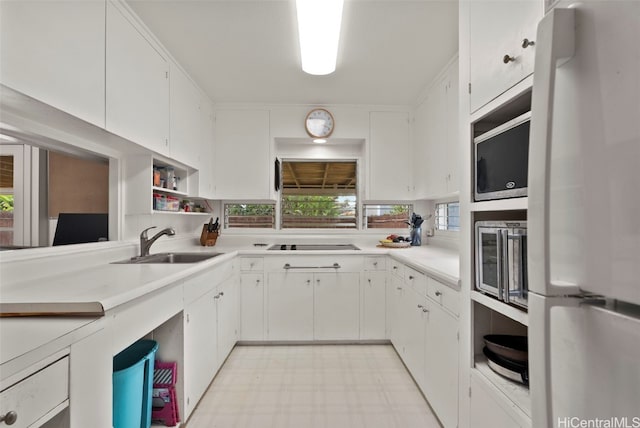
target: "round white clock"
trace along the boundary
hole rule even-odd
[[[328,138],[333,132],[335,123],[332,115],[328,110],[320,108],[310,110],[305,120],[305,125],[306,131],[312,138]]]

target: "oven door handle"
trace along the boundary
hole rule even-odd
[[[509,233],[506,238],[513,243],[509,245],[508,254],[512,256],[513,260],[509,265],[512,271],[506,287],[507,291],[505,294],[509,302],[514,297],[524,298],[527,292],[526,279],[526,256],[523,255],[523,237],[527,235]],[[510,281],[513,277],[514,283],[517,279],[517,287],[511,287]],[[517,268],[517,272],[513,271]]]
[[[285,270],[294,269],[337,269],[341,268],[340,264],[336,262],[332,265],[326,266],[293,266],[287,262],[283,267]]]

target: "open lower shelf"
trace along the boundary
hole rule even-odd
[[[479,354],[475,356],[475,367],[472,369],[481,375],[479,377],[487,382],[501,392],[505,396],[500,399],[506,399],[510,401],[531,419],[531,403],[529,387],[506,378],[496,373],[489,367],[487,359],[484,355]]]
[[[470,292],[471,301],[472,300],[522,324],[528,327],[529,320],[528,313],[520,309],[495,299],[477,291],[474,290]]]

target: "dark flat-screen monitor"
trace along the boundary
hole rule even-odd
[[[99,242],[108,240],[108,214],[104,213],[59,213],[57,224],[53,242],[53,246],[83,243]]]

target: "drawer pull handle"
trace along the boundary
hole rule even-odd
[[[396,287],[397,290],[402,290],[402,287]]]
[[[409,276],[409,280],[413,280],[414,278],[414,276]]]
[[[511,62],[515,61],[515,58],[507,54],[505,56],[504,54],[503,60],[504,64],[509,64],[507,63]]]
[[[440,296],[443,294],[439,291],[437,291],[436,290],[435,295],[439,297]]]
[[[14,411],[9,411],[4,415],[0,415],[0,422],[4,422],[7,425],[13,425],[17,420],[18,414]]]
[[[294,269],[337,269],[341,268],[340,264],[336,262],[332,265],[328,266],[293,266],[287,262],[283,267],[285,270]]]
[[[425,307],[423,305],[419,304],[418,303],[417,308],[423,309]]]
[[[378,262],[373,262],[373,266],[376,267],[378,266]]]
[[[422,309],[423,313],[425,313],[430,312],[425,308]]]

